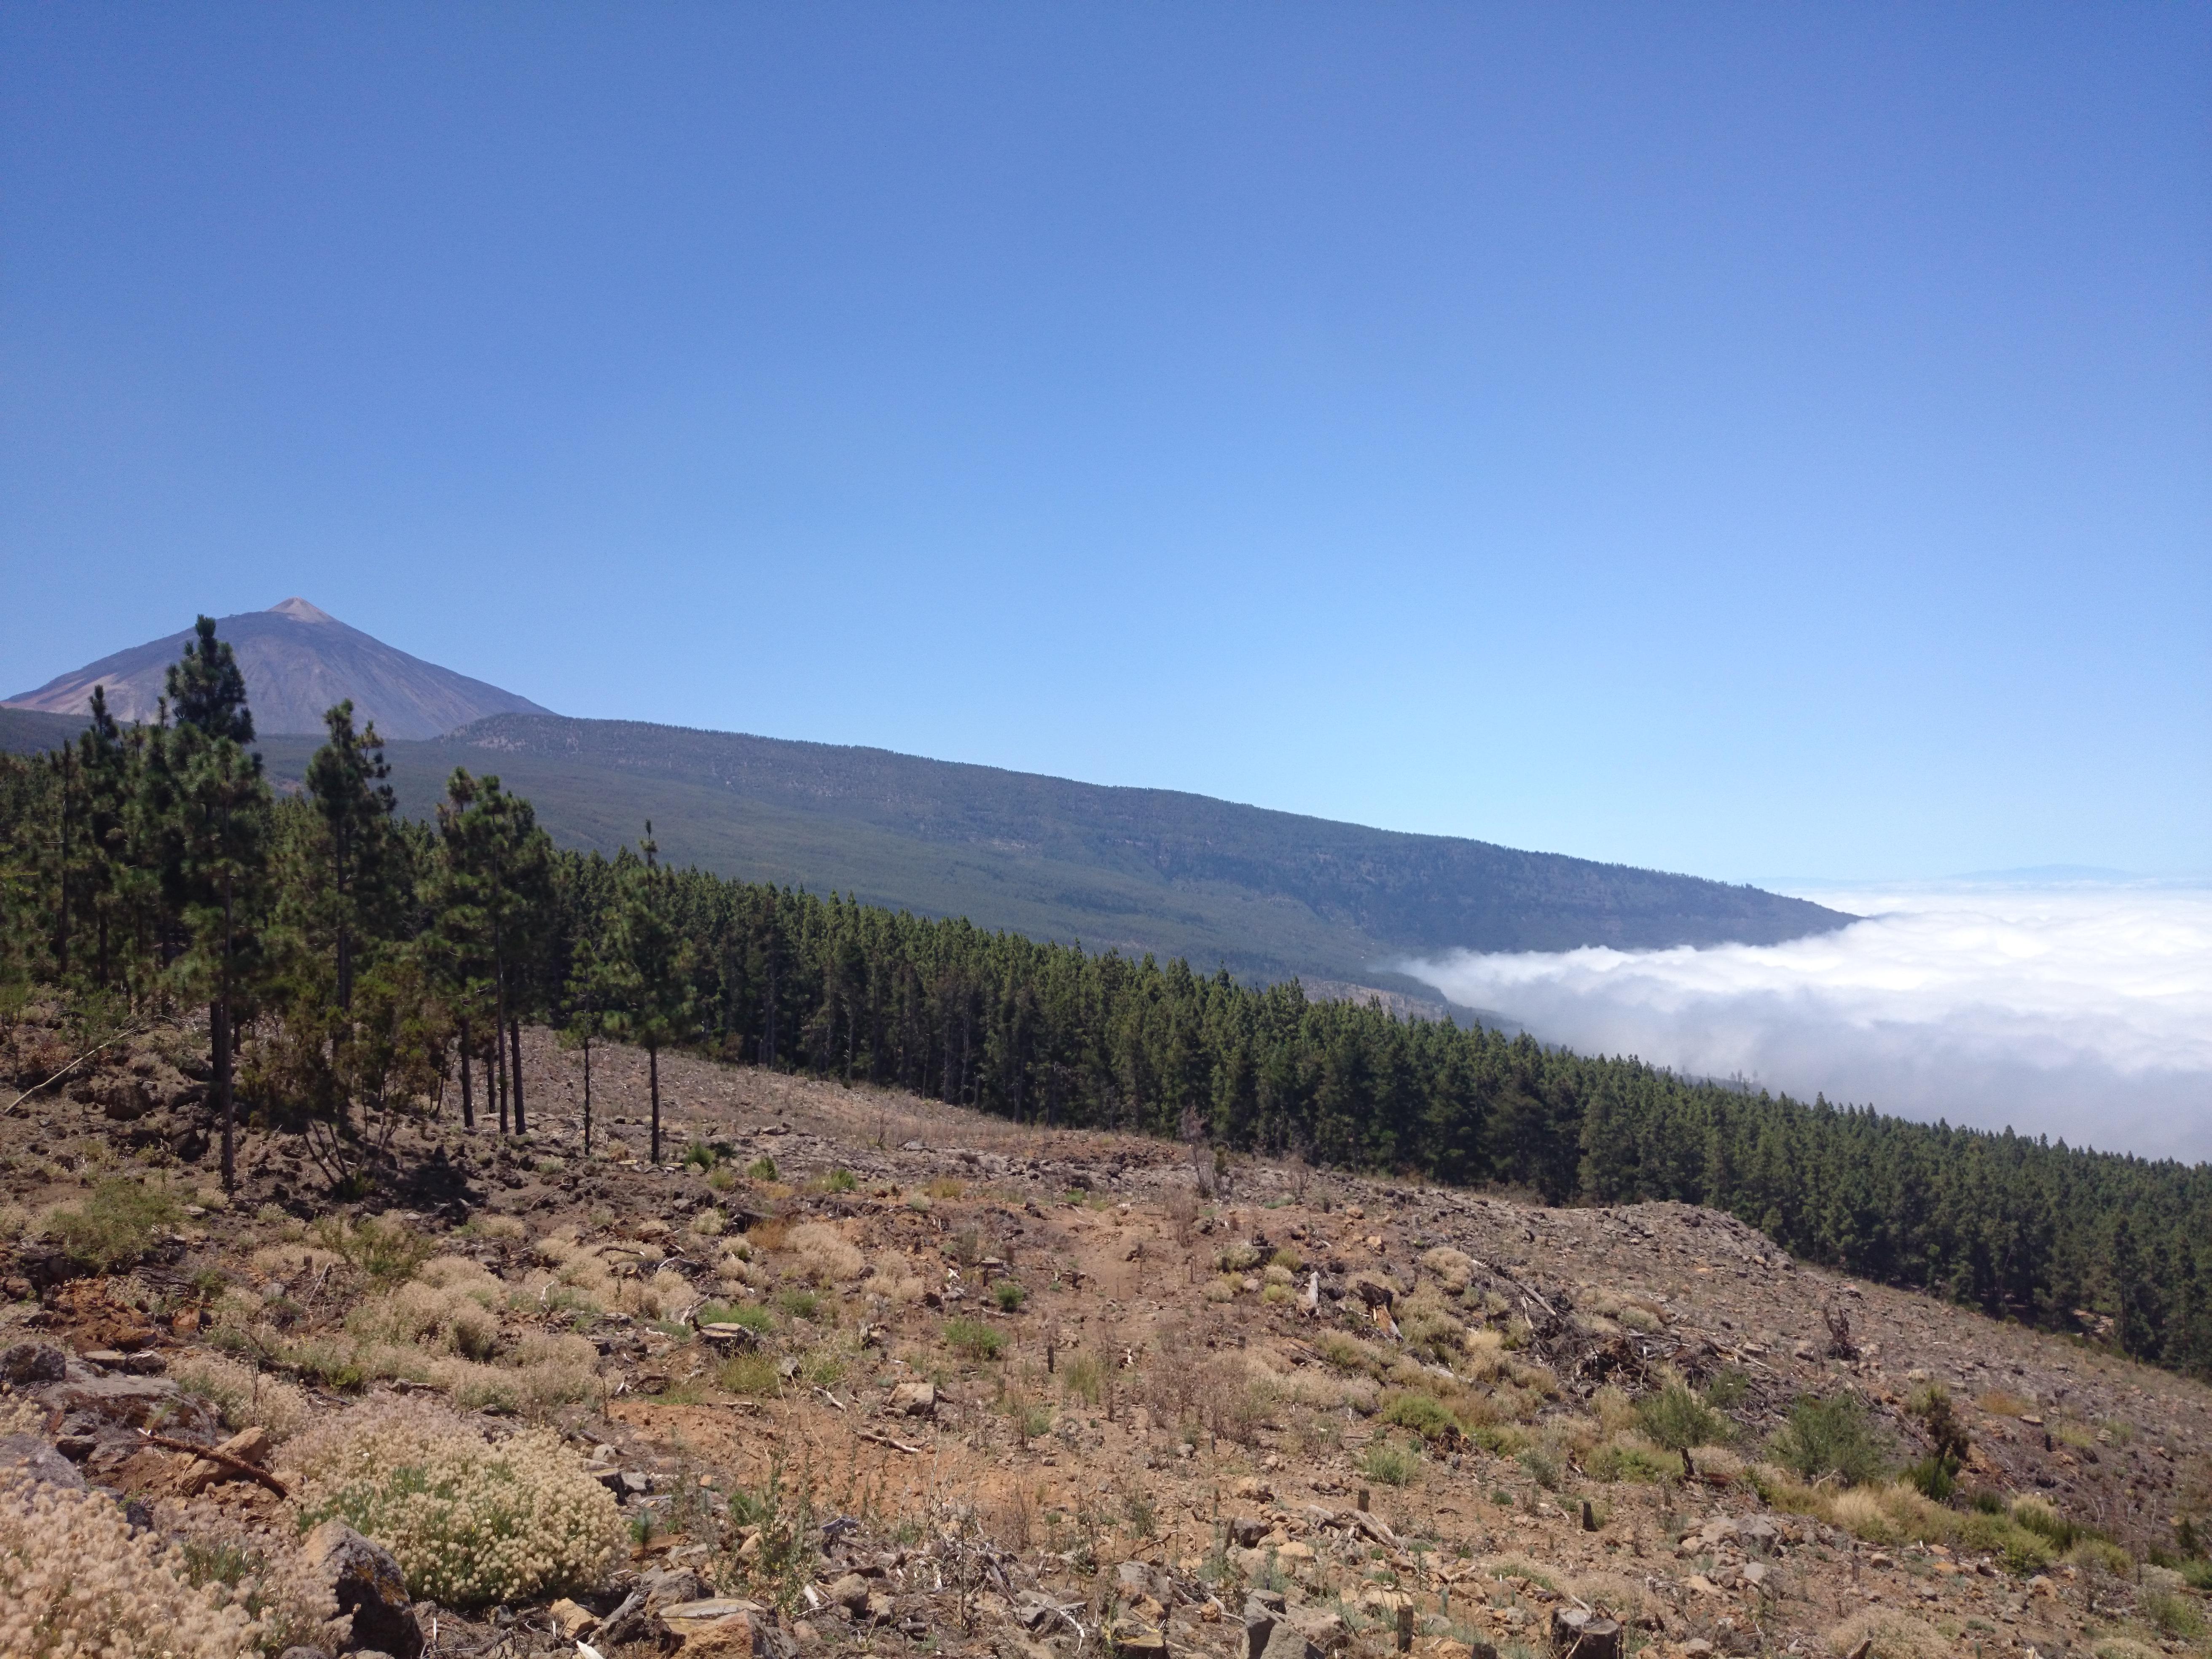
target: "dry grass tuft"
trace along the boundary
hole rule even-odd
[[[1426,1252],[1420,1259],[1420,1267],[1434,1277],[1446,1293],[1455,1296],[1464,1291],[1473,1278],[1475,1265],[1473,1257],[1450,1246],[1438,1246]]]
[[[1948,1659],[1954,1650],[1950,1643],[1929,1624],[1915,1617],[1892,1610],[1880,1609],[1860,1613],[1832,1629],[1824,1640],[1830,1652],[1842,1656],[1856,1651],[1861,1643],[1872,1639],[1869,1659]]]
[[[863,1254],[833,1225],[818,1222],[805,1222],[793,1228],[785,1241],[787,1249],[796,1257],[799,1275],[818,1285],[859,1279],[866,1269]]]

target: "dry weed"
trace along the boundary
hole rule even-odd
[[[1830,1652],[1842,1656],[1856,1651],[1863,1642],[1872,1640],[1868,1659],[1944,1659],[1954,1651],[1950,1644],[1930,1624],[1908,1614],[1883,1608],[1860,1613],[1830,1630],[1824,1641]]]

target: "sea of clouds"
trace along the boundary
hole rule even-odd
[[[1632,1054],[1681,1071],[1917,1117],[2063,1138],[2069,1144],[2196,1161],[2212,1158],[2212,884],[1994,880],[1798,891],[1798,895],[1866,918],[1838,932],[1777,945],[1450,956],[1401,964],[1459,1003],[1505,1013],[1541,1038],[1587,1052]]]

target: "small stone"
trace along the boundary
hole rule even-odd
[[[891,1390],[884,1408],[887,1413],[911,1418],[933,1419],[937,1409],[937,1393],[933,1384],[927,1382],[916,1382],[899,1384]]]
[[[579,1638],[598,1623],[597,1616],[572,1600],[562,1598],[553,1602],[549,1609],[549,1615],[563,1637],[573,1640]]]
[[[848,1572],[829,1585],[826,1594],[830,1601],[846,1609],[849,1613],[858,1614],[866,1609],[870,1592],[868,1582],[858,1574]]]
[[[216,1449],[225,1455],[255,1467],[265,1465],[272,1443],[268,1431],[261,1425],[252,1425],[220,1443]]]

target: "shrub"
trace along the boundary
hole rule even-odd
[[[399,1563],[411,1593],[459,1607],[599,1587],[615,1559],[623,1534],[616,1500],[553,1434],[530,1431],[490,1444],[450,1413],[418,1406],[363,1410],[302,1438],[294,1448],[301,1529],[337,1516],[388,1549]]]
[[[1069,1358],[1060,1371],[1062,1391],[1066,1397],[1081,1401],[1089,1406],[1097,1407],[1103,1403],[1107,1382],[1107,1368],[1102,1358],[1089,1352],[1079,1352]]]
[[[1474,1258],[1450,1246],[1438,1246],[1426,1252],[1420,1259],[1420,1266],[1437,1279],[1448,1294],[1456,1295],[1463,1291],[1471,1281],[1474,1270]]]
[[[1724,1416],[1699,1400],[1689,1389],[1675,1382],[1637,1402],[1636,1417],[1644,1434],[1658,1447],[1681,1455],[1699,1445],[1724,1443],[1731,1436],[1733,1426]]]
[[[1531,1446],[1522,1452],[1519,1461],[1538,1486],[1547,1491],[1557,1491],[1561,1484],[1564,1473],[1559,1456],[1544,1446]]]
[[[710,1206],[700,1210],[693,1216],[689,1229],[694,1235],[702,1237],[713,1237],[720,1235],[726,1228],[726,1218],[722,1212]]]
[[[834,1168],[821,1178],[820,1184],[823,1190],[831,1193],[848,1193],[856,1189],[858,1184],[857,1176],[848,1169],[840,1166]]]
[[[1378,1439],[1368,1445],[1360,1464],[1364,1474],[1378,1483],[1401,1487],[1410,1484],[1419,1472],[1419,1457],[1413,1451],[1392,1441]]]
[[[1447,1442],[1457,1439],[1462,1431],[1454,1414],[1431,1394],[1407,1390],[1396,1390],[1386,1396],[1379,1413],[1383,1421],[1414,1431],[1425,1441]]]
[[[822,1298],[817,1291],[792,1286],[780,1292],[777,1298],[778,1304],[788,1316],[814,1320],[822,1311]]]
[[[1802,1396],[1793,1406],[1789,1424],[1775,1438],[1769,1449],[1778,1462],[1810,1481],[1833,1474],[1848,1486],[1878,1480],[1884,1466],[1883,1449],[1858,1401],[1845,1393],[1826,1397]]]
[[[695,1169],[703,1173],[713,1170],[718,1161],[717,1150],[710,1144],[702,1142],[689,1145],[678,1167]]]
[[[1591,1479],[1606,1482],[1629,1481],[1661,1485],[1680,1474],[1679,1458],[1633,1439],[1618,1438],[1600,1445],[1583,1462]]]
[[[1702,1398],[1708,1406],[1723,1412],[1729,1411],[1742,1404],[1748,1396],[1751,1380],[1747,1372],[1737,1368],[1728,1367],[1714,1373],[1706,1382],[1702,1391]]]
[[[757,1182],[772,1182],[779,1178],[778,1168],[772,1157],[763,1155],[747,1166],[746,1173],[749,1177]]]
[[[171,1366],[168,1374],[184,1391],[204,1399],[216,1407],[224,1425],[235,1431],[257,1423],[267,1430],[273,1441],[284,1442],[307,1425],[310,1407],[307,1395],[298,1387],[215,1352],[202,1349],[187,1352]]]
[[[954,1351],[973,1359],[994,1361],[1003,1351],[1004,1340],[1000,1332],[983,1322],[964,1318],[955,1318],[946,1322],[942,1331],[943,1339]]]
[[[410,1278],[434,1253],[434,1241],[403,1220],[366,1218],[349,1224],[338,1218],[327,1217],[317,1223],[313,1231],[317,1241],[379,1283],[395,1283]]]
[[[1242,1274],[1260,1261],[1260,1252],[1248,1241],[1239,1239],[1230,1243],[1218,1253],[1216,1265],[1223,1272]]]
[[[61,1489],[15,1478],[0,1478],[0,1651],[15,1659],[61,1659],[77,1655],[163,1656],[165,1659],[230,1659],[259,1650],[274,1620],[258,1620],[230,1585],[217,1580],[194,1585],[184,1550],[144,1531],[134,1536],[121,1505],[104,1495]]]
[[[775,1361],[768,1355],[758,1352],[744,1352],[734,1356],[720,1366],[716,1376],[718,1386],[731,1394],[756,1398],[771,1397],[779,1393],[781,1380]]]
[[[1018,1310],[1026,1299],[1026,1291],[1018,1283],[1010,1279],[1002,1279],[994,1284],[992,1289],[993,1298],[1001,1311],[1010,1313]]]
[[[102,1181],[79,1206],[57,1212],[47,1218],[46,1231],[61,1250],[74,1261],[100,1272],[114,1272],[133,1265],[150,1249],[156,1233],[181,1219],[182,1208],[171,1194],[135,1179],[116,1177]]]
[[[2150,1589],[2141,1597],[2142,1610],[2165,1636],[2190,1641],[2203,1636],[2208,1627],[2202,1612],[2191,1598],[2169,1591]]]
[[[866,1267],[862,1253],[833,1226],[825,1223],[808,1222],[793,1228],[786,1240],[787,1248],[798,1257],[800,1273],[818,1284],[854,1280],[861,1277]]]
[[[732,1304],[709,1303],[698,1309],[696,1318],[701,1324],[734,1323],[759,1334],[767,1334],[774,1329],[774,1316],[764,1307],[753,1304]]]

